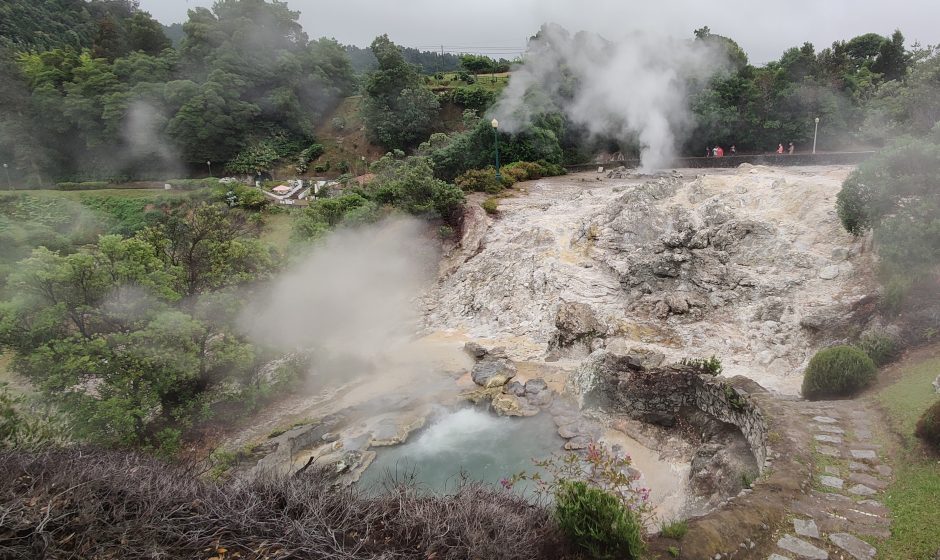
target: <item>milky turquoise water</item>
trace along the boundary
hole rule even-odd
[[[562,450],[563,440],[557,435],[555,425],[550,416],[544,413],[532,418],[503,418],[484,411],[469,408],[445,413],[430,422],[429,426],[402,445],[385,448],[376,448],[377,458],[363,474],[359,484],[375,489],[389,474],[400,478],[413,476],[417,482],[430,490],[441,492],[453,490],[463,471],[469,479],[488,482],[497,486],[501,480],[521,471],[536,472],[532,458],[544,459]],[[523,483],[516,488],[526,492],[528,485]]]

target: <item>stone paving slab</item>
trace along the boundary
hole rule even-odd
[[[821,424],[812,426],[813,429],[817,431],[836,434],[843,434],[845,433],[843,429],[836,426]]]
[[[867,461],[873,461],[877,459],[877,455],[874,450],[864,449],[850,449],[849,453],[851,457],[858,460]]]
[[[865,542],[850,534],[844,533],[835,533],[828,536],[831,542],[848,553],[857,560],[873,560],[877,552],[875,548]]]
[[[767,560],[791,560],[787,557],[785,557],[775,553],[774,553],[769,556]]]
[[[838,508],[842,510],[856,510],[872,516],[887,516],[890,512],[882,503],[872,500],[864,500],[857,502],[850,497],[834,493],[813,491],[811,494],[803,498],[799,503],[804,503],[810,506],[825,510],[830,510],[833,508]]]
[[[816,450],[820,453],[831,457],[840,458],[842,457],[842,452],[837,448],[831,446],[825,445],[817,445]]]
[[[850,531],[861,536],[868,536],[882,539],[890,537],[891,533],[890,526],[888,525],[866,524],[858,522],[852,522],[848,520],[835,517],[831,517],[824,519],[819,519],[818,526],[822,534],[827,534]]]
[[[820,479],[821,484],[828,487],[839,489],[843,488],[844,481],[840,478],[835,477],[831,476],[821,476]]]
[[[819,423],[830,424],[834,424],[839,421],[829,416],[815,416],[812,420]]]
[[[861,473],[851,473],[849,477],[850,481],[857,483],[879,490],[883,490],[887,488],[888,484],[885,482],[873,476]]]
[[[794,530],[799,536],[814,538],[818,539],[820,535],[817,525],[813,519],[806,520],[800,519],[793,519]]]
[[[818,434],[813,437],[817,441],[828,443],[838,444],[842,444],[843,440],[841,437],[837,436],[821,434]]]
[[[873,495],[877,493],[877,491],[869,487],[862,484],[857,484],[848,489],[849,492],[856,495],[866,496]]]
[[[849,469],[853,471],[872,471],[872,467],[863,463],[858,462],[854,461],[849,461]]]
[[[777,542],[777,546],[782,549],[797,555],[800,558],[814,560],[826,560],[830,557],[827,552],[815,546],[808,542],[791,535],[786,535]]]
[[[881,475],[890,477],[893,473],[893,469],[886,465],[877,465],[873,468]]]

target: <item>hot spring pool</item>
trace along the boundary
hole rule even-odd
[[[416,481],[428,489],[443,492],[453,489],[462,470],[471,479],[497,484],[502,479],[522,471],[535,472],[532,458],[543,459],[563,450],[564,441],[556,434],[556,426],[549,415],[543,414],[529,418],[510,418],[498,417],[484,411],[467,408],[445,413],[433,419],[425,429],[401,445],[385,448],[376,448],[377,456],[361,477],[360,484],[367,488],[374,488],[390,474],[400,479],[413,473]],[[519,490],[524,490],[526,486],[521,484]]]

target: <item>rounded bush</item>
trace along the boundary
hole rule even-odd
[[[922,440],[935,451],[940,452],[940,399],[925,411],[925,412],[918,421],[915,430],[915,435]]]
[[[642,536],[642,524],[636,513],[626,507],[613,495],[583,482],[569,482],[561,483],[555,497],[555,516],[561,530],[572,543],[586,552],[590,559],[615,559],[632,560],[643,557],[645,548]]]
[[[804,397],[808,399],[847,396],[870,384],[876,375],[877,369],[872,359],[861,350],[851,346],[837,346],[821,350],[811,359],[804,375],[802,390]]]
[[[458,176],[455,180],[455,184],[465,192],[469,192],[473,191],[480,192],[485,192],[491,194],[496,194],[503,190],[503,185],[500,181],[496,179],[495,169],[491,167],[483,169],[471,169]]]
[[[876,365],[881,366],[885,365],[897,359],[900,353],[899,341],[894,337],[884,333],[868,333],[859,340],[856,346],[870,357]]]

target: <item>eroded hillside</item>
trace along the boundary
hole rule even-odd
[[[843,232],[834,210],[834,198],[851,167],[766,168],[748,166],[732,170],[686,170],[649,178],[624,172],[578,174],[531,183],[517,196],[500,200],[500,215],[494,220],[473,212],[462,251],[472,257],[456,268],[428,295],[427,328],[506,347],[513,359],[529,361],[559,361],[558,365],[574,367],[592,348],[639,349],[674,361],[688,356],[720,356],[726,375],[744,375],[775,391],[798,394],[803,366],[820,343],[816,334],[847,314],[872,291],[869,245]]]

